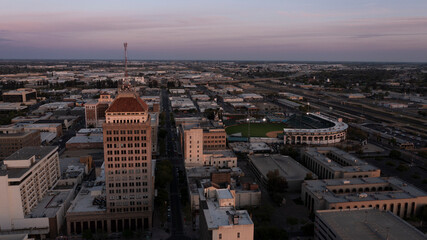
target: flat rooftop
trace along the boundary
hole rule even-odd
[[[409,224],[399,217],[388,211],[382,211],[378,209],[365,209],[361,210],[355,209],[349,210],[329,210],[317,211],[316,218],[319,218],[338,235],[337,238],[349,240],[370,239],[368,240],[398,239],[425,240],[427,236]]]
[[[361,178],[339,179],[311,180],[305,182],[307,190],[308,188],[318,199],[325,199],[328,203],[351,202],[371,201],[382,200],[409,199],[420,197],[427,197],[427,193],[407,183],[400,179],[394,177],[386,178],[377,177],[375,178]],[[375,187],[376,191],[365,191],[366,195],[362,197],[360,196],[360,192],[340,193],[334,193],[333,190],[341,187],[358,189],[361,188],[367,188],[371,189]],[[378,190],[379,187],[385,190]],[[386,191],[384,188],[388,187]]]
[[[6,159],[3,160],[27,160],[33,156],[36,156],[36,161],[41,160],[52,152],[58,148],[55,146],[36,146],[34,147],[26,147],[22,148],[6,158]]]
[[[237,225],[254,225],[247,211],[245,210],[236,210],[232,207],[220,207],[217,201],[208,200],[206,201],[208,208],[203,210],[204,212],[206,222],[209,229],[218,229],[219,227]],[[234,215],[238,216],[238,223],[234,224],[229,222],[229,215]]]
[[[105,207],[101,207],[98,205],[94,205],[93,202],[96,196],[104,197],[105,199],[105,186],[103,183],[102,185],[94,186],[90,186],[82,187],[82,188],[74,200],[67,212],[70,213],[93,212],[106,212],[106,208]]]
[[[221,150],[213,150],[203,151],[203,154],[211,154],[215,156],[222,157],[236,157],[235,153],[232,150],[228,149],[223,149]]]
[[[73,194],[73,189],[69,189],[67,190],[60,190],[48,191],[47,193],[31,212],[27,215],[24,217],[28,218],[31,217],[36,218],[40,218],[45,217],[52,218],[56,216],[58,211],[63,205],[66,200],[70,197],[70,194]]]
[[[103,141],[103,136],[101,135],[94,135],[86,136],[82,135],[78,135],[71,138],[71,139],[67,141],[67,144],[82,143],[102,143]]]
[[[280,175],[285,177],[288,181],[291,180],[304,180],[307,173],[311,173],[311,171],[307,169],[295,160],[288,156],[276,154],[272,155],[268,154],[256,154],[248,157],[249,159],[261,173],[265,178],[269,171],[274,171],[275,169],[279,170]]]
[[[379,170],[376,166],[371,165],[366,162],[355,157],[348,153],[337,148],[331,147],[326,147],[322,148],[305,148],[304,153],[319,162],[323,165],[334,171],[347,172],[364,172],[375,171]],[[323,155],[327,153],[330,152],[335,155],[345,162],[351,166],[344,166],[325,155]]]
[[[232,199],[233,197],[229,189],[217,189],[216,191],[218,199]]]

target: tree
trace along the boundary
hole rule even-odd
[[[280,151],[280,152],[282,155],[286,155],[292,157],[294,159],[298,159],[299,155],[298,151],[296,150],[291,146],[283,146]]]
[[[255,239],[265,240],[276,239],[288,239],[288,235],[286,231],[282,229],[278,228],[274,226],[261,226],[255,228]]]
[[[267,182],[267,186],[268,192],[269,192],[272,199],[276,204],[281,205],[281,204],[283,200],[284,194],[288,185],[286,180],[285,177],[281,176],[278,169],[273,170],[275,171],[269,171],[267,174],[268,181]]]
[[[83,231],[82,236],[84,239],[93,239],[93,235],[91,231],[89,230],[91,229],[85,229],[87,230]]]
[[[313,180],[313,176],[312,173],[307,173],[305,179],[303,180]]]
[[[401,157],[401,152],[397,150],[391,150],[389,154],[389,157],[395,159],[400,159]]]

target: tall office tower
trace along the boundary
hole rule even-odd
[[[150,117],[147,104],[135,93],[128,89],[124,89],[119,94],[106,111],[106,121],[103,125],[103,132],[105,164],[106,190],[107,211],[112,219],[116,219],[111,224],[114,233],[116,224],[119,228],[130,229],[151,229],[152,221],[154,190],[154,174],[152,170],[152,163],[151,132]]]

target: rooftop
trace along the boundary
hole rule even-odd
[[[30,164],[32,165],[28,167],[18,168],[13,168],[5,170],[0,170],[0,175],[8,175],[9,178],[18,178],[22,176],[32,167],[36,164],[42,159],[53,152],[57,151],[58,147],[52,146],[40,146],[36,147],[26,147],[22,148],[14,153],[8,157],[2,162],[0,164],[1,167],[4,163],[4,161],[10,161],[23,160],[28,161],[31,157],[35,156],[35,162]]]
[[[348,172],[358,172],[377,171],[378,169],[377,167],[373,166],[362,160],[346,152],[334,147],[321,147],[317,148],[306,148],[303,153],[315,159],[323,165],[335,171]],[[341,164],[325,155],[329,153],[337,156],[341,160],[347,164],[347,166]]]
[[[106,111],[107,112],[144,112],[148,111],[148,106],[141,98],[131,94],[119,94],[118,97],[117,97]]]
[[[104,199],[105,201],[105,188],[104,184],[99,185],[95,185],[93,183],[89,184],[85,184],[87,185],[83,187],[82,188],[74,200],[67,212],[69,213],[90,212],[106,212],[106,208],[99,205],[94,205],[94,200],[97,196],[100,199]]]
[[[218,199],[232,199],[233,197],[229,189],[218,189],[216,190]]]
[[[319,218],[338,235],[337,238],[351,240],[365,239],[376,240],[391,239],[389,240],[398,239],[406,239],[417,240],[426,239],[426,235],[421,232],[394,214],[388,211],[382,211],[378,209],[365,209],[361,210],[355,209],[349,210],[329,210],[317,211],[316,218]]]
[[[280,175],[285,177],[288,181],[291,180],[303,180],[306,176],[307,173],[311,173],[310,171],[289,156],[274,154],[275,155],[261,154],[256,154],[248,157],[249,159],[261,173],[265,177],[269,171],[274,171],[275,169],[279,170]]]
[[[31,218],[39,218],[46,217],[50,218],[55,217],[58,211],[63,205],[66,200],[71,196],[69,195],[74,193],[72,189],[67,189],[69,190],[52,191],[48,191],[47,193],[31,212],[26,216],[24,217]]]
[[[218,201],[207,200],[206,202],[208,208],[203,210],[204,212],[206,222],[209,229],[217,229],[224,226],[243,225],[254,225],[247,211],[245,210],[236,210],[232,207],[220,207]],[[230,216],[234,216],[238,217],[238,221],[235,225],[232,221],[230,223]]]
[[[395,177],[385,178],[375,177],[377,178],[361,178],[339,179],[313,180],[305,181],[306,188],[313,193],[318,199],[325,199],[328,203],[351,202],[369,201],[382,200],[403,199],[407,199],[421,197],[427,197],[427,193]],[[357,189],[363,188],[365,194],[361,195],[360,192],[335,193],[339,187],[345,187]],[[375,190],[371,189],[375,188]]]
[[[57,149],[57,147],[53,146],[38,146],[36,147],[26,147],[22,148],[11,155],[5,159],[3,160],[26,160],[32,157],[32,156],[36,156],[36,161],[43,159],[45,157],[53,151]]]
[[[78,143],[102,143],[103,141],[103,136],[101,135],[94,135],[86,136],[78,135],[73,137],[67,141],[67,144]]]
[[[302,122],[305,125],[301,127],[285,128],[283,133],[291,133],[295,132],[302,133],[323,133],[343,131],[348,128],[348,124],[338,121],[334,120],[322,115],[313,113],[309,113],[297,118],[301,118],[301,120],[296,121],[296,119],[292,125],[292,118],[287,123],[292,126],[297,122],[300,126]],[[303,121],[309,121],[311,122],[308,124]]]

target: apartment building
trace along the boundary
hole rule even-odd
[[[32,233],[48,233],[50,225],[48,216],[44,215],[40,216],[33,212],[38,205],[44,198],[60,177],[59,157],[57,152],[58,148],[51,146],[38,146],[36,147],[24,147],[6,158],[1,162],[0,179],[0,202],[2,203],[0,207],[0,231],[10,231],[27,230]]]

